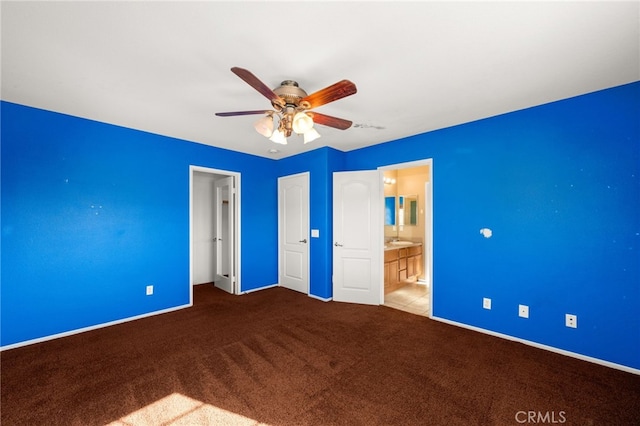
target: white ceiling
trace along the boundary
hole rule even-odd
[[[353,2],[246,2],[160,2],[2,2],[2,100],[271,158],[280,158],[325,146],[347,151],[640,80],[640,2]],[[355,82],[359,93],[318,108],[318,112],[354,121],[354,127],[344,131],[317,125],[323,137],[305,146],[301,137],[291,137],[287,146],[276,145],[254,131],[252,123],[260,116],[216,117],[215,112],[270,109],[269,101],[230,71],[233,66],[246,68],[273,89],[286,79],[296,80],[309,94],[345,78]],[[268,154],[269,147],[282,150],[277,154]]]

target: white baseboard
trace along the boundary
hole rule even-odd
[[[315,299],[325,302],[328,302],[333,300],[332,297],[327,298],[323,298],[309,293],[308,296]]]
[[[39,338],[25,341],[3,346],[0,347],[0,351],[3,351],[34,344],[56,339],[82,333],[127,322],[133,321],[144,318],[162,314],[186,308],[191,307],[192,303],[187,304],[152,312],[136,316],[113,321],[96,325],[60,333]]]
[[[269,285],[252,289],[244,291],[241,291],[240,294],[246,294],[250,293],[267,289],[280,286],[277,283],[275,284]]]
[[[282,286],[278,283],[254,289],[243,292],[243,294],[246,293],[262,290],[275,287],[280,287]],[[333,301],[332,297],[327,298],[323,298],[309,293],[307,295],[312,298],[325,302]],[[287,287],[282,287],[285,288]]]
[[[638,375],[640,375],[640,369],[638,369],[604,360],[561,349],[505,334],[489,330],[442,318],[431,315],[430,318],[441,322],[479,332],[493,336],[517,342],[534,347],[552,352],[586,361],[627,372]]]

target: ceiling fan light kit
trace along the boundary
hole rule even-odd
[[[255,122],[254,126],[257,132],[264,136],[268,138],[272,136],[274,129],[274,124],[273,113],[267,113],[266,117],[263,117]]]
[[[285,145],[287,144],[286,134],[278,129],[276,129],[273,133],[271,137],[269,138],[272,142]]]
[[[304,144],[306,144],[315,140],[321,137],[321,135],[313,128],[312,128],[303,134],[303,136]]]
[[[314,124],[312,119],[306,113],[302,112],[297,112],[293,118],[293,125],[292,123],[293,131],[299,134],[303,134],[312,129]]]
[[[346,79],[341,81],[309,95],[293,80],[284,80],[280,86],[272,90],[249,71],[235,66],[230,70],[238,76],[264,96],[270,100],[273,110],[260,110],[216,113],[217,116],[225,117],[232,116],[258,114],[267,114],[254,123],[255,130],[275,143],[282,144],[287,144],[287,137],[294,133],[303,135],[304,143],[308,143],[321,137],[315,128],[314,124],[324,125],[346,131],[352,125],[351,121],[314,112],[308,110],[312,109],[356,93],[356,85]],[[279,119],[276,127],[275,123],[275,117]]]

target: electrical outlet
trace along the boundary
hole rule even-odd
[[[146,295],[153,295],[154,289],[153,285],[147,285],[146,288]]]
[[[530,317],[529,316],[529,307],[526,305],[519,305],[519,317],[526,318]]]
[[[491,309],[491,299],[489,298],[483,298],[483,308],[489,310]]]
[[[573,328],[577,328],[577,315],[570,314],[566,314],[565,317],[565,323],[567,327]]]

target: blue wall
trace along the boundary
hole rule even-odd
[[[277,283],[277,192],[275,176],[275,161],[3,102],[2,107],[1,230],[2,234],[1,341],[2,346],[165,309],[189,303],[189,164],[241,172],[243,199],[259,205],[261,209],[242,208],[242,291]],[[145,297],[145,286],[154,284],[154,297]]]
[[[320,239],[311,239],[311,294],[331,298],[332,172],[365,169],[428,158],[433,158],[434,234],[434,316],[451,320],[635,368],[640,366],[640,132],[640,82],[346,153],[326,148],[275,161],[2,102],[2,301],[2,346],[188,303],[188,166],[192,164],[242,173],[242,275],[243,291],[277,283],[277,177],[309,170],[311,187],[311,228],[320,230]],[[564,327],[564,313],[578,315],[578,329]],[[518,303],[530,306],[530,319],[517,317]],[[154,284],[157,293],[151,298],[144,296],[144,286]],[[482,297],[493,299],[493,310],[482,310]],[[491,227],[494,236],[486,240],[478,230]],[[247,208],[246,200],[261,206],[260,210]]]
[[[332,297],[332,230],[332,172],[344,170],[344,153],[331,148],[321,148],[316,150],[283,159],[278,162],[278,176],[285,176],[308,171],[310,175],[310,228],[319,230],[319,238],[310,238],[310,293],[321,298],[327,299]]]
[[[346,169],[372,169],[380,166],[428,158],[433,158],[434,295],[433,306],[435,316],[639,369],[640,366],[640,82],[346,153]],[[565,313],[578,315],[578,329],[564,327]],[[518,304],[529,305],[530,319],[518,318]],[[492,310],[482,310],[482,297],[492,298]],[[487,240],[478,231],[485,227],[493,229],[493,236]]]

